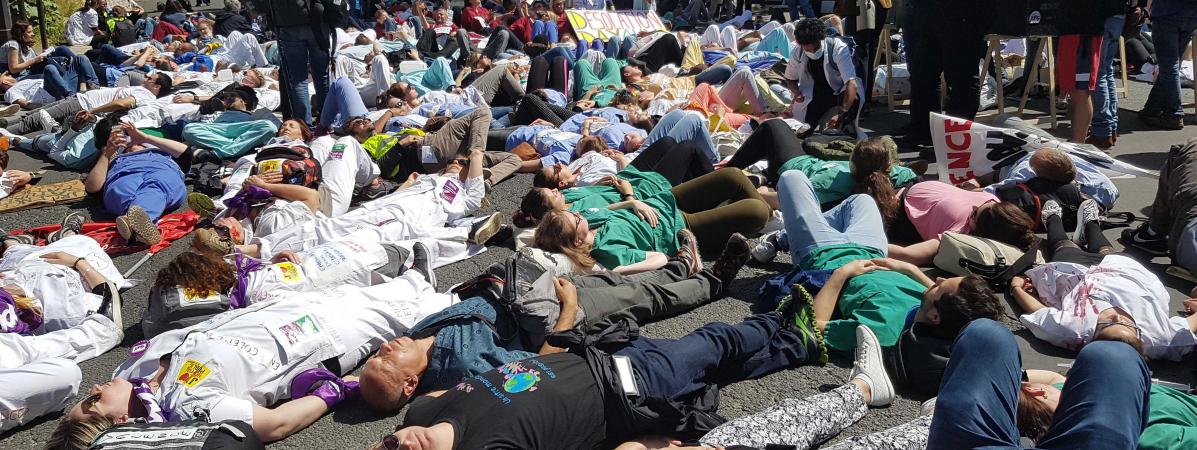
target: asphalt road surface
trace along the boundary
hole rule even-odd
[[[840,355],[824,366],[811,365],[788,370],[760,379],[732,384],[723,389],[720,413],[731,419],[764,408],[786,397],[802,397],[846,383],[852,355]],[[790,268],[789,256],[784,254],[769,264],[750,263],[728,288],[728,296],[690,312],[645,326],[646,336],[676,338],[710,321],[739,322],[743,317],[765,308],[754,305],[756,291],[764,279]],[[393,430],[403,413],[390,416],[376,414],[359,404],[346,403],[296,435],[270,446],[274,448],[319,449],[365,448]],[[1150,86],[1132,81],[1128,99],[1121,99],[1122,136],[1112,154],[1123,160],[1149,169],[1158,169],[1170,146],[1197,135],[1197,127],[1191,107],[1184,131],[1145,130],[1137,123],[1134,112],[1141,108]],[[127,356],[130,344],[142,339],[138,323],[146,306],[147,293],[158,270],[190,246],[190,235],[155,256],[132,277],[141,283],[124,293],[125,337],[121,346],[81,365],[84,376],[83,392],[92,384],[108,381],[112,370]],[[923,397],[899,391],[899,398],[888,408],[872,409],[864,419],[831,441],[881,430],[915,418]],[[0,228],[13,229],[55,223],[69,211],[82,211],[97,220],[112,220],[97,199],[73,205],[49,207],[0,215]],[[1074,354],[1035,340],[1016,320],[1012,311],[1006,324],[1018,335],[1025,368],[1067,371],[1061,364],[1070,362]],[[468,260],[438,269],[437,274],[441,291],[468,279],[510,254],[510,242]],[[0,449],[39,448],[53,429],[59,415],[51,415],[0,436]],[[1122,194],[1114,210],[1140,213],[1151,204],[1156,188],[1156,180],[1144,178],[1115,180]],[[497,185],[491,196],[491,209],[511,213],[530,186],[531,176],[522,175]],[[63,170],[49,161],[13,151],[10,168],[25,170],[47,169],[43,184],[83,177],[83,173]],[[907,122],[906,112],[888,112],[880,106],[861,123],[876,135],[893,131]],[[1192,364],[1153,362],[1151,366],[1157,379],[1186,383],[1193,380]],[[1172,296],[1172,311],[1179,311],[1191,284],[1162,274],[1168,259],[1156,258],[1152,267],[1164,279]],[[141,253],[113,258],[123,272],[142,257]],[[1193,91],[1186,88],[1183,99],[1187,106],[1193,103]],[[1052,132],[1065,137],[1069,131],[1065,123]],[[1047,104],[1042,100],[1032,104],[1033,109],[1044,110]],[[1113,241],[1120,229],[1106,231]]]

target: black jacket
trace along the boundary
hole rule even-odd
[[[226,36],[234,31],[245,33],[252,33],[252,27],[248,19],[238,13],[225,10],[220,10],[214,13],[215,19],[214,33]]]

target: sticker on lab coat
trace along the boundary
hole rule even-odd
[[[258,163],[258,169],[259,173],[281,172],[283,160],[281,159],[269,159]]]
[[[345,144],[335,144],[332,148],[328,156],[328,160],[338,160],[342,159],[345,148]]]
[[[193,359],[187,359],[180,370],[177,377],[177,381],[188,388],[193,388],[205,379],[212,371],[203,364]]]
[[[281,262],[274,265],[279,272],[284,282],[290,284],[301,283],[304,279],[298,268],[293,264],[289,262]]]
[[[455,198],[460,191],[460,187],[456,180],[451,179],[447,179],[443,186],[441,194],[441,198],[448,203],[452,203]]]
[[[302,358],[312,354],[322,348],[329,348],[333,346],[333,340],[323,325],[315,315],[305,314],[295,318],[272,323],[265,325],[269,334],[274,338],[283,351],[284,360],[289,360],[295,358]]]
[[[185,289],[184,294],[181,298],[181,302],[182,306],[191,306],[203,304],[208,304],[219,303],[221,299],[220,293],[209,291],[202,293],[198,293],[190,289]]]

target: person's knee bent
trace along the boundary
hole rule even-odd
[[[986,348],[996,350],[1012,344],[1017,349],[1017,344],[1014,340],[1013,334],[1002,324],[991,319],[981,318],[972,321],[962,330],[953,346],[954,347],[963,343],[977,347]]]
[[[778,192],[791,189],[809,189],[813,191],[813,186],[810,180],[802,171],[796,170],[789,170],[780,175],[778,183]]]
[[[1077,357],[1078,364],[1082,361],[1087,365],[1095,364],[1100,365],[1100,371],[1105,379],[1128,381],[1137,377],[1144,377],[1147,373],[1144,360],[1135,348],[1125,342],[1117,341],[1093,341],[1082,348]]]
[[[847,197],[842,203],[854,210],[866,213],[875,213],[880,218],[880,212],[876,202],[872,197],[866,194],[854,194]]]

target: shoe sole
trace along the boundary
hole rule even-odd
[[[1130,238],[1123,236],[1117,240],[1127,248],[1131,248],[1137,251],[1156,257],[1165,257],[1169,255],[1167,251],[1162,252],[1154,249],[1148,248]]]
[[[416,248],[423,248],[423,253],[428,262],[428,266],[424,272],[425,273],[425,277],[428,283],[435,288],[437,285],[437,281],[435,272],[432,266],[431,253],[427,246],[422,243],[417,242],[413,247],[413,261],[416,253]]]
[[[209,196],[196,192],[188,193],[186,200],[190,209],[198,214],[201,219],[207,219],[213,217],[215,214],[215,204]]]
[[[78,233],[80,231],[69,227],[70,218],[80,217],[80,229],[83,222],[85,222],[80,214],[76,213],[71,213],[66,216],[60,224],[60,229],[53,232],[46,238],[48,244],[60,240],[65,232],[70,231]]]
[[[8,117],[14,115],[22,109],[18,104],[13,104],[6,107],[0,109],[0,117]]]
[[[193,243],[193,247],[198,250],[218,253],[224,255],[231,253],[231,249],[222,238],[210,229],[198,229]]]
[[[469,241],[470,243],[480,245],[485,245],[486,242],[495,235],[502,226],[504,217],[502,213],[494,213],[487,219],[485,224],[484,224],[474,232]]]
[[[150,246],[158,244],[161,240],[161,235],[158,229],[142,208],[135,206],[129,209],[125,216],[125,228],[127,229],[125,233],[120,232],[120,224],[118,221],[118,232],[124,237],[127,232],[130,236],[125,238],[127,241],[131,238],[143,244]]]

